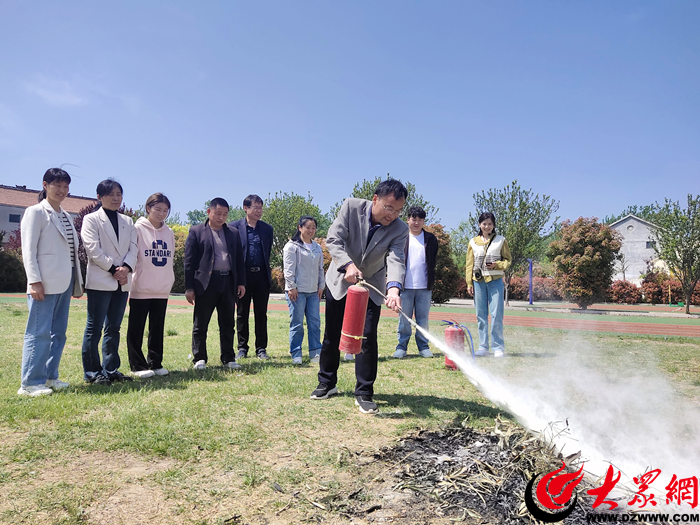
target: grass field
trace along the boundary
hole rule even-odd
[[[66,391],[36,400],[17,396],[23,334],[27,311],[25,301],[0,302],[0,402],[0,523],[99,524],[138,523],[170,524],[293,523],[305,521],[348,522],[314,504],[331,492],[350,492],[370,485],[382,472],[373,461],[373,453],[417,429],[434,428],[467,422],[476,427],[490,427],[500,411],[473,388],[459,372],[446,371],[441,354],[434,359],[411,358],[399,361],[389,358],[395,346],[396,320],[382,319],[379,326],[380,362],[374,397],[382,411],[375,417],[359,414],[353,402],[354,375],[352,362],[341,362],[338,386],[342,395],[326,401],[312,401],[307,398],[316,385],[317,366],[292,367],[288,351],[288,315],[282,311],[269,313],[270,361],[242,360],[243,371],[229,372],[217,366],[218,334],[214,319],[210,327],[210,367],[204,372],[194,372],[189,361],[192,309],[174,306],[167,311],[165,364],[171,375],[102,387],[83,384],[80,351],[86,315],[85,302],[72,302],[67,344],[61,364],[61,378],[73,385]],[[699,341],[694,338],[636,336],[505,327],[509,357],[503,360],[483,359],[478,362],[504,381],[540,374],[563,359],[575,359],[613,381],[631,366],[670,381],[683,401],[696,404],[700,397]],[[125,344],[121,342],[122,371],[128,371]],[[440,334],[443,329],[436,324],[430,330]]]

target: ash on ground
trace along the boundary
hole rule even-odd
[[[369,509],[374,517],[368,521],[403,523],[435,523],[462,522],[478,524],[513,524],[536,523],[525,505],[524,493],[532,476],[560,469],[563,461],[575,471],[579,467],[577,454],[564,458],[558,456],[540,440],[515,424],[497,419],[494,429],[453,428],[432,432],[423,431],[401,441],[398,446],[381,451],[374,458],[387,465],[380,480],[384,482],[379,495],[382,503]],[[585,492],[594,486],[584,479],[577,487],[578,500],[574,510],[562,523],[575,525],[589,523],[586,516],[593,513],[592,506],[595,499]],[[368,518],[367,509],[350,504],[343,513],[347,517],[363,515]]]

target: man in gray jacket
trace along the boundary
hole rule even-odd
[[[375,414],[379,411],[373,400],[373,386],[377,373],[378,352],[377,331],[382,302],[397,312],[402,303],[399,295],[402,288],[405,274],[405,258],[404,249],[409,229],[403,221],[397,219],[401,213],[408,193],[403,184],[396,180],[386,180],[378,185],[372,200],[350,198],[345,200],[337,217],[328,231],[326,242],[332,261],[326,274],[326,323],[320,358],[319,385],[311,395],[311,399],[325,399],[338,393],[336,386],[340,357],[339,346],[348,287],[362,278],[379,290],[386,290],[386,299],[370,288],[370,298],[366,312],[362,350],[355,358],[356,385],[355,392],[355,402],[362,413]]]

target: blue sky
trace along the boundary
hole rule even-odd
[[[472,193],[518,180],[523,186],[559,199],[562,218],[616,214],[626,207],[700,192],[700,1],[588,1],[283,1],[34,1],[0,0],[0,183],[38,188],[45,169],[64,164],[73,178],[72,193],[91,197],[99,180],[112,176],[124,184],[126,204],[135,208],[156,190],[166,193],[181,216],[217,195],[239,205],[248,193],[310,192],[323,211],[349,194],[355,182],[388,174],[412,183],[439,211],[443,224],[452,229],[472,211]]]

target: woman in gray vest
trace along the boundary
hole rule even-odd
[[[479,234],[470,240],[466,260],[466,280],[469,293],[473,294],[477,317],[479,337],[479,347],[476,352],[476,356],[487,356],[489,349],[489,334],[491,341],[491,347],[494,353],[494,357],[504,357],[503,317],[504,309],[504,285],[503,278],[505,270],[510,266],[512,258],[506,239],[502,236],[496,234],[495,228],[496,222],[495,216],[489,212],[484,212],[479,217]],[[491,318],[491,327],[489,332],[488,325],[488,317],[490,312]]]

